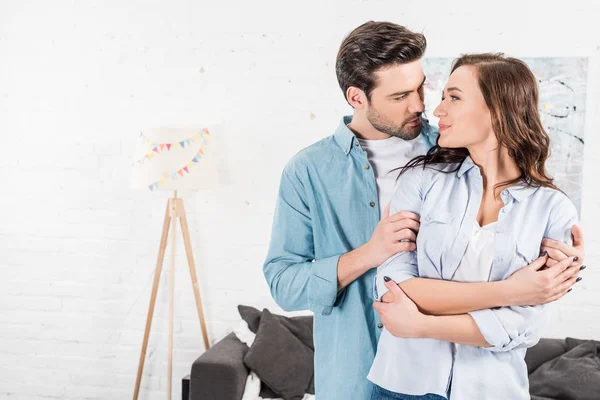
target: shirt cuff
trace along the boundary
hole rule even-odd
[[[484,338],[492,346],[486,348],[493,351],[499,351],[508,350],[507,347],[511,341],[511,339],[504,327],[496,316],[493,310],[489,309],[473,311],[468,313],[473,318]]]
[[[336,255],[328,258],[313,261],[311,267],[311,273],[308,285],[308,293],[309,309],[315,313],[326,315],[330,314],[333,307],[338,305],[345,292],[346,287],[338,292],[338,266],[340,255]]]

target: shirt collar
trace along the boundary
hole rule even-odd
[[[503,192],[507,191],[515,200],[520,202],[525,199],[536,191],[539,187],[527,185],[525,182],[521,181],[503,190]],[[460,178],[469,171],[474,168],[479,171],[479,168],[475,165],[470,156],[467,156],[462,163],[457,173],[458,178]]]
[[[463,175],[474,167],[476,167],[469,155],[463,161],[458,170],[457,173],[458,178],[461,178]]]
[[[354,134],[347,126],[352,120],[352,116],[348,115],[343,117],[339,125],[334,134],[334,138],[339,147],[343,150],[346,155],[349,153],[352,147],[354,140],[357,140]]]

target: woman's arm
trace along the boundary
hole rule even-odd
[[[484,347],[492,351],[506,351],[519,347],[530,347],[539,341],[542,329],[546,325],[548,314],[548,304],[533,306],[517,306],[485,309],[454,316],[432,316],[421,313],[414,302],[392,280],[386,279],[386,285],[394,296],[392,304],[375,303],[374,307],[379,313],[386,327],[394,336],[428,338]],[[552,212],[545,236],[557,240],[569,242],[571,226],[577,222],[577,213],[573,205],[567,200],[559,202]],[[550,269],[559,268],[564,271],[574,261],[574,257],[570,257],[555,265]]]
[[[567,268],[562,264],[555,264],[546,270],[540,270],[547,262],[549,257],[541,256],[529,265],[516,272],[508,280],[493,282],[478,282],[472,283],[456,282],[438,279],[414,278],[406,280],[399,284],[402,289],[417,305],[422,312],[429,315],[457,315],[479,310],[498,307],[513,306],[540,305],[554,301],[563,296],[572,285],[579,272],[579,268]],[[380,300],[384,302],[392,302],[392,294],[388,292]],[[577,262],[570,265],[577,266]]]

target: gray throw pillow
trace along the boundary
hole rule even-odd
[[[314,352],[284,326],[281,319],[264,309],[261,316],[255,340],[244,358],[244,364],[260,378],[268,387],[285,400],[301,400],[304,396],[312,382],[314,373]]]
[[[569,400],[598,400],[600,395],[600,343],[590,340],[576,346],[562,355],[543,364],[530,375],[530,392],[532,396],[546,397],[554,399]],[[575,344],[572,340],[570,344]]]
[[[271,315],[276,319],[293,334],[301,340],[307,346],[314,350],[313,335],[313,317],[311,316],[286,317],[281,315],[273,314]],[[238,310],[242,319],[247,322],[249,329],[256,334],[258,329],[262,313],[262,312],[251,306],[238,305]]]

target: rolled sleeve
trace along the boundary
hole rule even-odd
[[[263,272],[273,298],[284,311],[297,311],[309,309],[315,313],[326,315],[330,314],[333,307],[339,306],[344,297],[346,288],[337,292],[337,271],[340,254],[326,257],[316,260],[314,247],[313,224],[301,179],[295,174],[293,165],[288,165],[282,175],[273,224],[268,254],[263,265]]]
[[[338,291],[338,269],[339,255],[324,259],[312,261],[311,272],[308,287],[308,295],[309,309],[314,312],[324,315],[329,315],[334,307],[339,305],[343,298],[344,289]]]
[[[385,285],[384,276],[388,276],[393,281],[397,284],[399,284],[409,279],[418,277],[418,270],[415,252],[401,252],[391,257],[383,264],[379,267],[374,279],[373,294],[375,300],[380,301],[383,296],[389,291]]]
[[[508,307],[504,307],[496,309],[487,309],[468,312],[474,320],[483,336],[491,346],[484,348],[491,351],[508,351],[517,348],[527,348],[531,347],[537,343],[541,337],[541,333],[547,322],[548,318],[548,305],[521,307],[520,306]]]
[[[474,311],[469,313],[476,323],[483,336],[491,346],[485,348],[491,351],[507,351],[517,348],[529,348],[539,342],[544,328],[548,322],[553,303],[534,306],[514,306]],[[553,208],[549,215],[549,219],[544,236],[571,245],[571,227],[578,222],[578,215],[575,207],[567,196],[557,191],[555,195]]]

